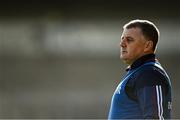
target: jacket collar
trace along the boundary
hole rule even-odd
[[[126,70],[127,71],[134,69],[142,65],[146,62],[153,62],[157,61],[155,54],[148,54],[146,55],[145,55],[139,58],[135,61],[134,61],[132,65],[128,66]]]

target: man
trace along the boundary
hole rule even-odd
[[[121,49],[120,53],[120,57],[125,63],[129,65],[127,69],[127,73],[121,82],[116,89],[112,98],[111,105],[108,118],[111,119],[171,119],[171,85],[169,77],[156,58],[155,55],[156,46],[159,38],[159,31],[155,25],[151,22],[146,20],[133,20],[126,24],[123,28],[123,32],[121,37],[120,48]]]

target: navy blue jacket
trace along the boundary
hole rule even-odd
[[[170,80],[167,74],[160,64],[155,58],[155,54],[149,54],[140,58],[133,63],[127,71],[128,71],[126,75],[116,89],[112,98],[111,105],[108,118],[111,119],[132,119],[130,118],[137,119],[170,119],[171,117],[171,100],[171,85]]]

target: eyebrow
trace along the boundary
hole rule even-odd
[[[128,36],[127,37],[121,36],[121,40],[122,38],[133,39],[135,38]]]

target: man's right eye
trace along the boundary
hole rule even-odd
[[[129,38],[127,38],[127,42],[129,43],[135,41],[133,39]]]

